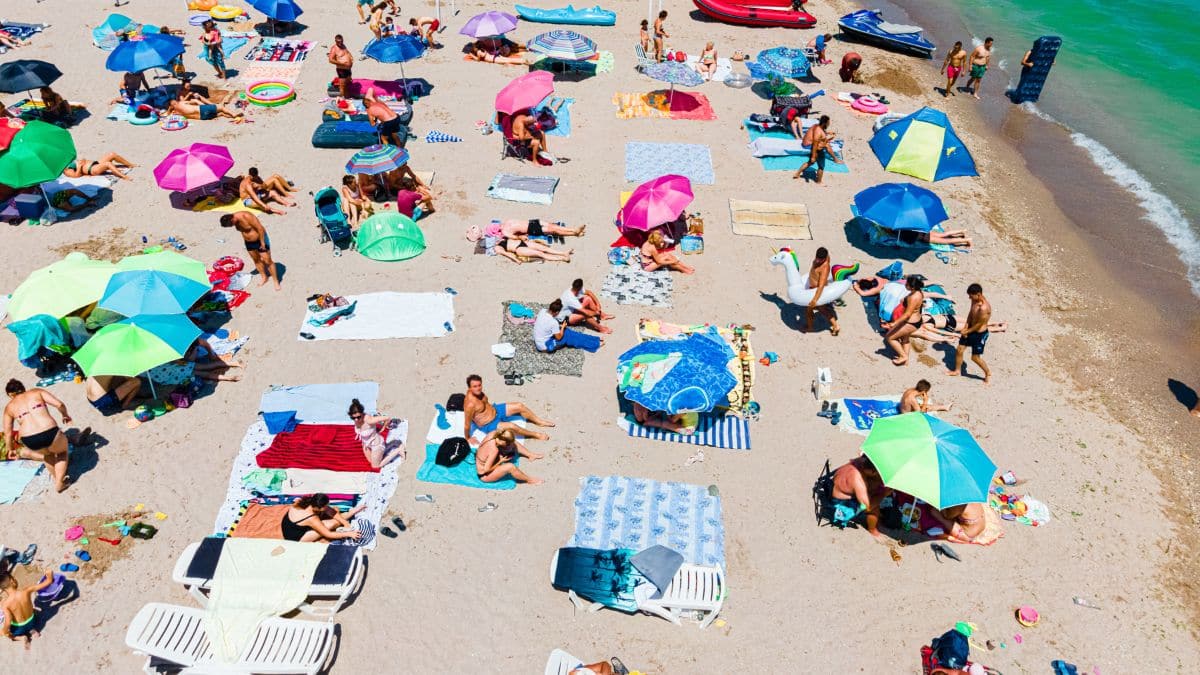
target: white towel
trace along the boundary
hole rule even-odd
[[[717,67],[710,81],[723,82],[732,75],[732,61],[728,58],[717,58]],[[690,67],[698,72],[699,54],[687,56],[686,63]]]
[[[348,301],[357,303],[354,314],[329,326],[315,327],[308,323],[311,313],[306,310],[300,332],[312,335],[314,340],[368,340],[402,338],[441,337],[448,334],[447,323],[453,329],[454,319],[453,296],[447,293],[412,293],[379,292],[345,296]]]
[[[369,477],[373,474],[361,472],[345,472],[311,469],[286,469],[285,478],[281,490],[286,495],[302,495],[318,493],[333,494],[363,494],[367,492]]]

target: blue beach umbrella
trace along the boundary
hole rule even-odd
[[[650,340],[633,347],[618,358],[617,370],[620,390],[628,400],[639,404],[650,410],[676,414],[692,412],[710,412],[714,407],[728,402],[728,394],[738,383],[738,379],[728,370],[728,362],[737,356],[713,329],[707,332],[694,333],[682,340]]]
[[[784,78],[798,78],[806,76],[810,73],[810,63],[805,52],[799,49],[782,46],[760,51],[757,57],[757,64],[769,73]]]
[[[154,270],[130,270],[114,274],[99,302],[99,307],[127,316],[180,314],[185,312],[211,289],[211,285],[177,274]]]
[[[909,413],[876,420],[861,450],[878,470],[885,485],[918,498],[939,509],[962,504],[987,502],[990,482],[996,471],[996,465],[979,445],[970,432],[926,413]]]
[[[870,141],[870,146],[886,170],[932,181],[953,177],[978,175],[975,163],[969,151],[956,134],[945,113],[925,106],[916,112],[880,128]]]
[[[948,215],[939,197],[933,192],[910,183],[885,183],[868,188],[856,194],[853,200],[860,216],[891,230],[909,230],[923,232],[928,232],[936,225],[948,219]]]
[[[250,0],[250,5],[270,18],[279,21],[288,22],[295,21],[303,12],[302,8],[292,0]]]
[[[153,68],[165,67],[174,59],[185,52],[184,42],[180,37],[155,33],[146,35],[141,40],[128,40],[120,43],[107,57],[105,67],[112,72],[140,72]]]
[[[396,63],[400,65],[402,79],[406,80],[403,64],[408,61],[420,58],[425,54],[426,46],[420,38],[411,35],[401,34],[371,41],[363,51],[363,56],[384,63]]]
[[[598,54],[596,44],[586,36],[570,30],[559,29],[540,34],[528,41],[527,45],[528,49],[554,59],[573,61],[588,59]]]

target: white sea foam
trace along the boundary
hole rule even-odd
[[[1147,179],[1100,142],[1069,127],[1040,109],[1034,103],[1026,102],[1021,107],[1037,117],[1061,126],[1067,130],[1073,143],[1087,152],[1091,160],[1110,178],[1118,185],[1135,196],[1144,212],[1143,219],[1157,227],[1177,250],[1180,258],[1187,268],[1187,278],[1194,293],[1200,297],[1200,238],[1180,209],[1170,198],[1157,191]]]

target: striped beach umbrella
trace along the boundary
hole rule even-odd
[[[689,66],[679,62],[667,61],[653,64],[643,69],[643,74],[660,81],[670,83],[670,90],[668,102],[668,109],[673,101],[673,91],[676,84],[684,86],[697,86],[703,82],[703,78]]]
[[[878,470],[885,486],[904,492],[924,501],[938,510],[961,504],[986,502],[991,482],[997,468],[969,431],[924,413],[908,413],[876,420],[867,439],[861,449]]]
[[[588,59],[597,55],[597,48],[595,43],[587,37],[574,31],[559,29],[540,34],[528,41],[527,45],[528,49],[554,59],[573,61]]]
[[[361,174],[376,175],[397,169],[407,163],[409,159],[409,154],[405,149],[392,145],[377,144],[369,146],[354,154],[345,167],[346,172],[350,174]]]

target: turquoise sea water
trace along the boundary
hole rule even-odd
[[[1200,95],[1200,3],[1190,0],[938,0],[938,5],[959,13],[973,36],[963,36],[964,45],[991,35],[997,40],[994,60],[1015,78],[1021,57],[1038,35],[1055,34],[1065,41],[1035,111],[1065,124],[1073,132],[1072,140],[1123,188],[1135,194],[1146,212],[1146,220],[1163,231],[1188,266],[1192,288],[1200,295]],[[985,82],[997,96],[1003,82]],[[950,44],[939,45],[938,61]]]

